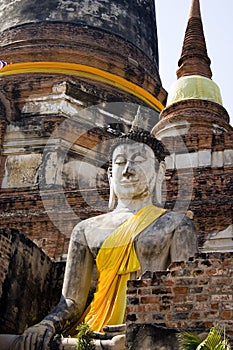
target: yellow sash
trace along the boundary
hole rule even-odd
[[[130,277],[130,273],[140,270],[140,265],[134,247],[134,241],[135,237],[167,210],[159,208],[152,205],[148,205],[140,210],[133,216],[114,231],[110,235],[104,242],[97,256],[96,262],[98,275],[98,285],[92,302],[85,317],[84,322],[88,323],[93,331],[101,331],[104,325],[109,325],[120,324],[124,322],[124,318],[126,305],[126,294],[127,282]]]

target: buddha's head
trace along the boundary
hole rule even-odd
[[[116,139],[113,143],[110,154],[109,179],[110,183],[110,207],[113,208],[114,204],[114,198],[131,200],[154,196],[155,191],[157,204],[161,201],[161,187],[165,169],[165,163],[164,161],[166,153],[163,144],[146,131],[133,130],[126,134]]]

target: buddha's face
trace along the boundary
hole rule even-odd
[[[159,163],[150,147],[142,143],[136,142],[132,144],[123,144],[116,147],[113,153],[112,160],[112,179],[111,179],[114,192],[119,199],[135,199],[144,197],[152,194],[154,189],[159,166]]]

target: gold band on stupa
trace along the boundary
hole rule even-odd
[[[173,84],[169,90],[167,100],[167,106],[180,101],[194,99],[211,101],[219,104],[223,105],[221,94],[220,90],[217,84],[212,80],[206,77],[197,75],[192,75],[186,76],[180,78]]]
[[[164,106],[159,100],[150,93],[141,87],[125,79],[114,74],[108,72],[101,69],[90,66],[81,64],[61,62],[24,62],[22,63],[16,63],[10,64],[1,69],[0,73],[0,77],[11,75],[23,74],[30,73],[37,73],[60,74],[64,74],[82,77],[90,78],[116,87],[135,96],[143,101],[151,107],[159,112],[163,110]]]

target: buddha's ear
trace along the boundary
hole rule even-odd
[[[110,167],[109,166],[107,172],[108,180],[110,183],[110,179],[112,176],[112,172]]]
[[[157,173],[155,189],[156,201],[157,204],[162,204],[162,185],[165,175],[166,168],[165,163],[164,161],[161,161],[159,165],[158,173]]]
[[[111,171],[108,167],[108,172],[107,172],[109,183],[110,189],[109,202],[108,206],[110,210],[113,210],[115,206],[117,196],[116,198],[116,195],[114,191],[114,188],[112,182],[112,178]]]

